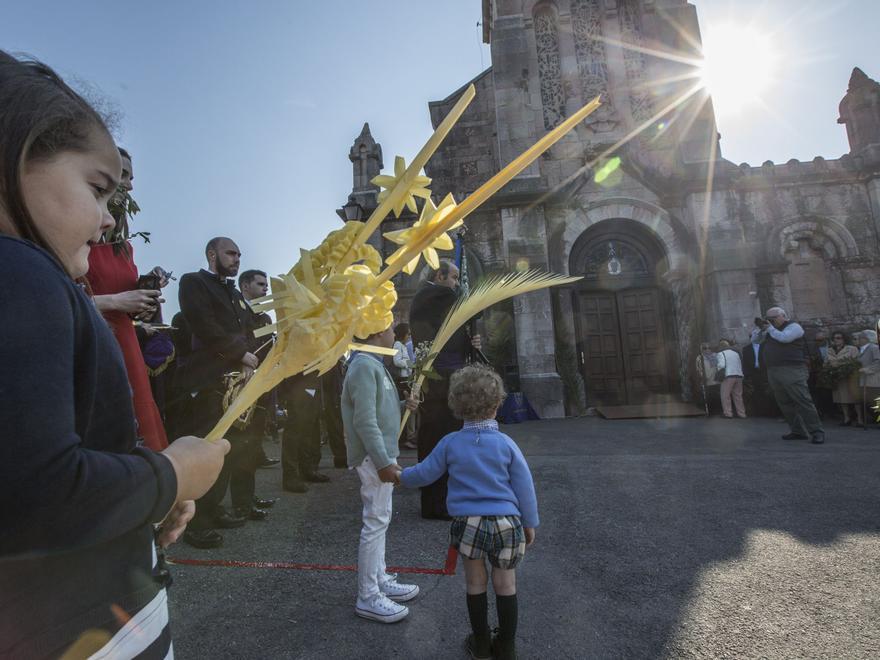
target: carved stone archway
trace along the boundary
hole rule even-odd
[[[650,232],[662,246],[669,263],[669,271],[689,270],[689,264],[667,212],[654,204],[637,199],[620,197],[610,198],[592,203],[579,205],[580,212],[567,217],[565,229],[562,235],[564,265],[568,268],[573,246],[580,236],[591,227],[604,220],[617,219],[630,220],[640,225]]]
[[[786,254],[798,241],[808,240],[811,248],[824,254],[826,259],[833,259],[858,256],[859,252],[857,243],[847,228],[841,223],[829,218],[795,216],[782,221],[771,233],[766,247],[767,251],[765,257],[768,263],[777,263],[781,260],[786,260]]]
[[[794,216],[783,221],[771,231],[763,256],[768,266],[777,268],[784,273],[784,285],[787,289],[791,307],[789,311],[802,321],[820,323],[835,316],[835,300],[840,298],[834,294],[842,288],[841,274],[836,260],[859,256],[859,250],[856,241],[845,225],[831,218],[810,216]],[[764,304],[778,304],[782,301],[764,299]]]
[[[675,355],[682,356],[676,363],[667,367],[676,374],[677,390],[684,402],[692,399],[691,375],[688,366],[701,323],[696,303],[695,278],[696,265],[686,249],[687,238],[679,235],[668,212],[653,203],[627,197],[614,197],[592,202],[584,199],[573,209],[564,213],[564,224],[557,238],[559,259],[554,261],[554,268],[570,273],[572,252],[579,238],[586,232],[606,220],[625,220],[641,230],[663,255],[664,269],[658,276],[658,284],[667,292],[669,317],[672,325],[667,338]],[[572,305],[568,295],[557,297],[557,309],[561,325],[570,334],[574,332]]]

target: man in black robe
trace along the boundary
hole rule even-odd
[[[454,418],[448,407],[449,378],[453,372],[462,367],[468,362],[472,349],[480,347],[480,337],[476,335],[471,338],[466,327],[461,327],[435,358],[434,369],[442,380],[428,380],[423,402],[420,407],[421,413],[417,444],[418,461],[424,460],[444,436],[462,428],[462,421]],[[414,346],[417,351],[423,342],[431,343],[452,307],[458,300],[459,269],[451,262],[441,261],[437,270],[420,286],[411,303],[409,320]],[[421,489],[421,514],[423,518],[440,519],[449,519],[446,503],[448,474],[436,482]]]

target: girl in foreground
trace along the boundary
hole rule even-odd
[[[219,473],[229,445],[225,440],[212,445],[194,437],[181,438],[161,454],[136,446],[135,421],[129,387],[118,343],[77,281],[87,273],[90,248],[113,223],[106,204],[117,189],[121,172],[120,155],[105,125],[93,109],[44,64],[19,60],[0,50],[0,309],[4,310],[0,335],[0,554],[0,657],[90,657],[172,658],[165,589],[152,575],[155,562],[153,524],[163,522],[159,542],[164,546],[176,541],[194,511],[192,500],[206,492]]]
[[[402,486],[420,487],[434,482],[449,471],[447,507],[452,519],[449,541],[462,557],[466,576],[467,607],[472,629],[466,640],[467,649],[473,658],[515,659],[515,639],[518,617],[515,569],[534,540],[538,521],[537,503],[532,477],[523,455],[512,439],[499,431],[495,416],[505,397],[503,383],[497,373],[482,365],[471,365],[457,371],[451,376],[448,402],[453,414],[464,421],[462,430],[445,436],[425,460],[402,471],[399,478]],[[485,562],[487,558],[491,566],[499,623],[498,636],[492,641],[488,627],[487,596],[488,576]]]

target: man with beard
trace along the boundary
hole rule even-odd
[[[453,372],[465,365],[469,359],[472,347],[480,349],[480,337],[476,335],[470,339],[466,326],[457,331],[436,357],[433,368],[442,379],[427,381],[428,388],[420,408],[421,414],[417,445],[418,461],[424,460],[444,436],[461,429],[463,421],[455,419],[448,407],[449,378]],[[431,343],[451,308],[458,300],[459,269],[451,262],[441,261],[437,270],[432,272],[416,293],[411,303],[409,320],[414,346],[418,349],[423,342]],[[449,519],[446,502],[448,476],[444,475],[441,479],[426,487],[421,488],[421,514],[423,518],[436,519]]]
[[[223,414],[224,374],[241,371],[249,378],[260,362],[253,351],[254,347],[252,312],[232,279],[238,272],[241,254],[237,245],[229,238],[217,237],[209,240],[205,252],[209,268],[181,276],[179,287],[180,308],[192,335],[192,352],[176,374],[180,391],[189,392],[193,397],[189,432],[205,437]],[[210,490],[196,502],[196,513],[183,538],[194,547],[209,548],[221,546],[223,537],[214,529],[239,527],[245,523],[247,517],[229,514],[222,506],[233,468],[239,469],[239,462],[247,458],[245,437],[233,426],[226,435],[232,446],[219,477]],[[251,501],[255,493],[238,493],[237,486],[242,480],[236,480],[233,484],[233,501]]]

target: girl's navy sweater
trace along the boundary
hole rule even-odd
[[[132,615],[157,595],[160,586],[152,577],[152,526],[166,515],[176,498],[176,477],[168,458],[137,446],[131,394],[118,344],[90,299],[45,251],[26,241],[0,236],[0,473],[0,657],[56,657],[87,629],[104,629],[111,635],[121,626],[119,611]]]

